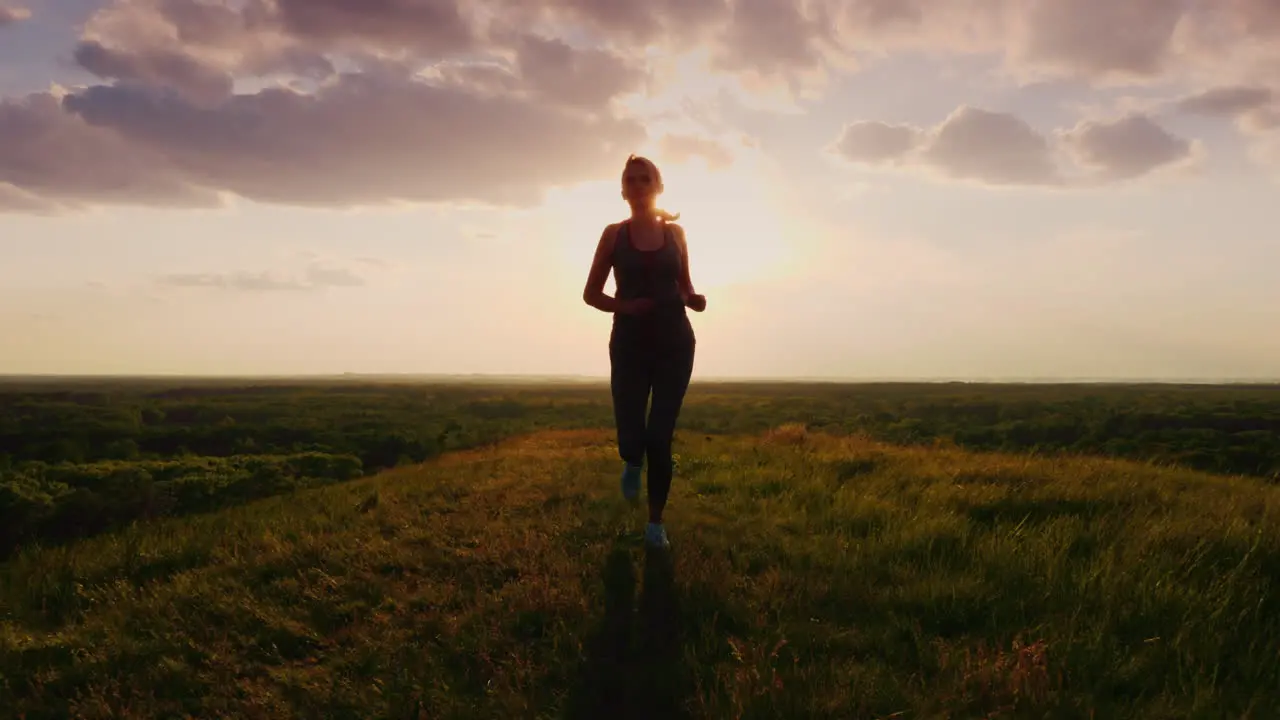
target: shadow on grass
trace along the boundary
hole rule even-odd
[[[625,547],[619,546],[612,550],[604,567],[605,605],[603,617],[586,641],[587,655],[580,670],[578,684],[573,690],[565,717],[571,720],[623,720],[629,718],[688,718],[685,702],[693,693],[692,677],[684,663],[680,605],[674,574],[674,563],[669,553],[645,550],[643,581],[637,607],[636,598],[637,580],[631,554]]]

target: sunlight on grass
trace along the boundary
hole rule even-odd
[[[219,513],[166,520],[46,550],[21,552],[0,569],[0,705],[25,718],[197,715],[392,717],[612,717],[620,707],[642,708],[652,717],[757,718],[1190,717],[1259,717],[1280,704],[1279,488],[1261,482],[1106,460],[1037,459],[936,448],[898,448],[789,425],[750,438],[681,434],[679,471],[667,520],[675,548],[669,558],[643,553],[641,515],[616,496],[616,456],[609,431],[556,431],[515,438],[369,478],[272,498]]]

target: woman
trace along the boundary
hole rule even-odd
[[[656,197],[664,190],[660,172],[650,160],[632,155],[624,166],[621,194],[631,207],[630,219],[606,227],[597,245],[583,295],[585,303],[614,316],[610,339],[611,385],[619,453],[624,463],[621,479],[622,494],[631,501],[639,497],[641,469],[647,458],[649,519],[644,538],[651,547],[670,547],[662,520],[673,474],[672,443],[675,427],[694,366],[695,338],[685,308],[703,312],[707,299],[695,292],[690,277],[687,247],[683,229],[672,222],[679,217],[656,208]],[[615,276],[616,296],[605,295],[603,287],[611,269]],[[653,394],[647,422],[644,414]]]

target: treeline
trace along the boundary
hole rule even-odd
[[[606,385],[379,384],[346,382],[251,385],[195,380],[181,387],[149,381],[0,384],[0,554],[34,541],[51,542],[89,535],[155,516],[204,511],[314,485],[340,481],[541,428],[610,427],[613,415]],[[946,440],[971,449],[1021,452],[1094,454],[1176,464],[1207,471],[1280,479],[1280,387],[906,384],[694,384],[680,422],[683,432],[750,433],[791,421],[835,432],[863,432],[891,442],[909,444]]]

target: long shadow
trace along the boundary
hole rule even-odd
[[[605,605],[603,617],[586,641],[587,653],[565,715],[567,720],[623,720],[631,718],[669,718],[677,720],[690,716],[682,705],[693,693],[692,677],[684,661],[680,605],[675,579],[673,558],[666,552],[646,550],[642,591],[636,604],[636,578],[630,551],[620,545],[612,550],[604,566]]]

